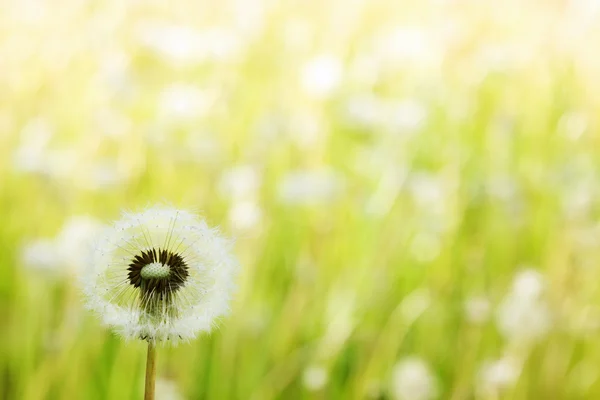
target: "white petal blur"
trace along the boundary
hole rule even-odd
[[[504,298],[499,306],[497,314],[497,322],[499,330],[508,341],[514,343],[532,343],[544,336],[549,330],[551,326],[551,317],[550,308],[544,297],[545,280],[539,272],[531,269],[526,269],[521,271],[515,276],[512,289]]]
[[[146,339],[152,341],[171,341],[192,340],[200,331],[208,332],[229,309],[229,302],[234,286],[233,279],[238,264],[231,252],[231,243],[214,229],[209,228],[204,220],[190,212],[167,207],[153,207],[139,213],[125,213],[99,240],[93,255],[93,268],[84,280],[84,290],[88,307],[99,315],[104,323],[109,326],[126,339]]]
[[[391,385],[393,398],[399,400],[426,400],[436,398],[438,393],[437,381],[426,362],[418,357],[406,357],[398,362],[394,367],[392,373],[392,380]]]
[[[304,370],[302,378],[303,383],[305,388],[309,391],[317,391],[323,388],[327,383],[328,379],[328,375],[327,370],[323,367],[319,365],[311,365]]]
[[[519,360],[506,356],[497,360],[487,361],[483,364],[479,372],[477,385],[478,389],[482,396],[496,398],[504,391],[509,389],[516,384],[521,372],[521,366]]]

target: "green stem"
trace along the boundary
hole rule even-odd
[[[155,391],[156,369],[156,349],[154,344],[149,340],[148,343],[147,361],[146,365],[145,388],[145,393],[144,400],[155,400]]]

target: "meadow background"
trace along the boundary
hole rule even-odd
[[[146,348],[143,343],[123,343],[82,308],[77,276],[86,269],[88,245],[102,224],[117,219],[122,209],[139,209],[157,201],[200,210],[208,222],[234,238],[241,269],[231,315],[220,322],[220,329],[191,343],[158,349],[159,399],[600,399],[600,185],[600,5],[597,1],[341,0],[313,1],[137,1],[3,1],[0,6],[0,399],[141,399]]]

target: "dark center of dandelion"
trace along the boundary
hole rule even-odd
[[[129,283],[142,291],[142,299],[151,297],[155,300],[169,300],[171,294],[175,292],[184,285],[187,278],[189,276],[188,267],[181,255],[164,249],[152,249],[143,252],[132,259],[129,265],[128,272]]]

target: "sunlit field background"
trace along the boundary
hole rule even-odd
[[[191,343],[158,349],[158,399],[600,399],[600,3],[593,1],[512,1],[438,0],[407,2],[377,0],[277,1],[94,2],[4,1],[0,7],[0,399],[140,399],[143,394],[145,343],[124,343],[82,308],[78,278],[88,266],[87,251],[100,227],[118,218],[122,210],[137,210],[157,202],[200,211],[209,223],[233,238],[241,267],[231,315],[220,321],[218,330]]]

